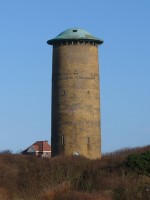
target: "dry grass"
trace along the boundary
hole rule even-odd
[[[58,185],[53,188],[48,189],[45,191],[43,193],[40,199],[43,200],[81,200],[79,199],[86,200],[112,200],[112,194],[108,191],[107,191],[104,193],[98,193],[92,194],[85,192],[81,192],[73,191],[73,190],[70,183],[68,182],[63,182],[63,183]]]
[[[126,149],[104,155],[101,160],[92,160],[80,157],[57,157],[50,159],[45,159],[43,160],[35,157],[22,155],[13,155],[4,153],[0,154],[0,200],[65,200],[121,200],[145,200],[149,198],[148,195],[147,188],[150,188],[150,177],[141,174],[140,176],[136,173],[128,169],[124,166],[124,162],[128,155],[132,153],[141,153],[150,149],[150,145],[142,148]]]

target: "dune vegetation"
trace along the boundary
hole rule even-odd
[[[70,157],[66,157],[60,156],[49,159],[43,159],[36,157],[16,154],[6,151],[0,153],[0,200],[150,200],[150,146],[145,146],[147,147],[120,150],[115,152],[103,155],[101,160],[90,160],[83,157],[74,156]]]

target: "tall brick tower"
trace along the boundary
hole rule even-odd
[[[103,43],[103,41],[93,36],[85,30],[76,28],[78,29],[69,29],[61,33],[53,39],[47,41],[48,45],[53,45],[52,87],[52,125],[51,134],[52,156],[61,155],[59,154],[70,155],[82,155],[91,159],[96,159],[101,157],[101,139],[100,116],[100,100],[99,77],[98,50],[98,45]]]

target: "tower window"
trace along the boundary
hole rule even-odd
[[[73,32],[77,32],[76,28],[75,30],[74,28]]]
[[[61,142],[63,146],[64,144],[64,136],[62,134],[61,138]]]
[[[89,146],[90,142],[90,137],[87,137],[87,143]]]
[[[62,92],[62,95],[65,95],[66,93],[64,89]]]

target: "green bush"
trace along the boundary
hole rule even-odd
[[[139,154],[135,153],[137,154],[132,154],[128,156],[125,163],[126,167],[130,168],[130,169],[135,171],[139,174],[141,174],[150,176],[150,151],[146,151],[146,152]]]

